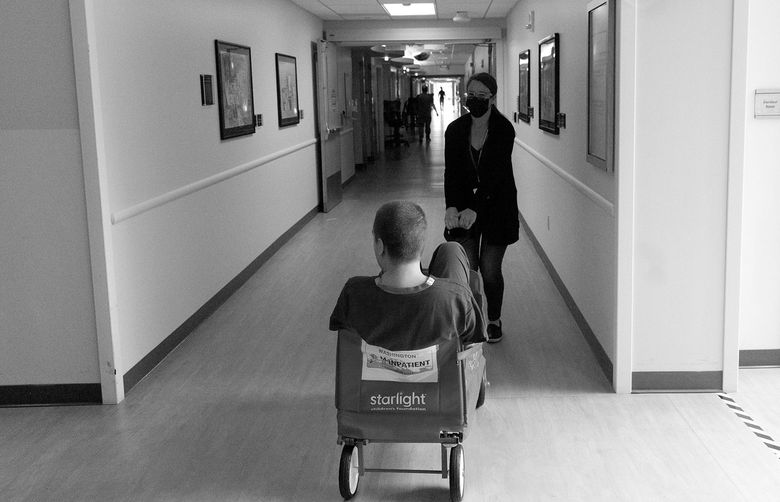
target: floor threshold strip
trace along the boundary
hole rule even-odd
[[[740,418],[743,422],[753,433],[757,437],[772,451],[776,458],[780,459],[780,442],[777,441],[770,435],[758,424],[754,420],[741,406],[737,404],[735,400],[726,394],[719,393],[718,396],[736,416]]]

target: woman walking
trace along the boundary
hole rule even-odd
[[[488,342],[499,342],[503,336],[501,318],[504,286],[502,263],[507,247],[519,239],[519,222],[516,189],[511,160],[515,133],[512,124],[495,108],[496,80],[486,72],[471,76],[467,84],[466,107],[470,112],[453,121],[445,132],[445,194],[446,204],[445,223],[447,240],[458,240],[466,250],[472,268],[480,270],[483,278],[488,311]]]

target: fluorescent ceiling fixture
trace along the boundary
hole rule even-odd
[[[389,15],[394,17],[409,16],[429,16],[436,15],[436,12],[434,3],[383,3],[382,5]]]

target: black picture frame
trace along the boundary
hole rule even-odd
[[[297,62],[295,57],[279,53],[276,53],[276,70],[278,121],[279,127],[283,127],[298,124],[300,121],[300,115],[298,97],[297,74]]]
[[[560,71],[560,50],[559,33],[555,33],[538,42],[539,50],[538,64],[539,80],[539,105],[538,110],[539,128],[545,131],[556,135],[560,132],[558,119],[559,113]]]
[[[531,103],[531,49],[520,52],[518,60],[519,82],[518,107],[518,118],[526,123],[530,123],[532,114]]]
[[[609,172],[613,170],[614,115],[614,7],[609,0],[594,0],[587,4],[588,26],[588,111],[587,162]]]
[[[251,51],[250,47],[218,40],[215,41],[220,133],[222,140],[244,135],[253,134],[255,130],[255,121],[252,76]]]

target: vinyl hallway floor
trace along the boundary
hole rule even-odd
[[[331,212],[317,215],[135,388],[119,406],[0,408],[0,499],[4,501],[340,501],[337,478],[339,457],[334,402],[335,334],[327,330],[328,319],[342,285],[349,276],[375,274],[370,228],[375,209],[388,199],[416,199],[429,214],[427,261],[443,230],[443,127],[449,117],[434,117],[432,142],[392,148],[347,184],[343,202]],[[526,235],[508,250],[504,266],[506,281],[503,342],[486,347],[490,389],[465,445],[467,501],[780,501],[780,458],[717,394],[615,395]],[[369,473],[361,479],[358,501],[449,501],[448,482],[436,475]],[[780,370],[774,369],[743,370],[740,391],[729,396],[772,438],[780,433]],[[434,470],[440,465],[438,445],[368,445],[366,464]]]

